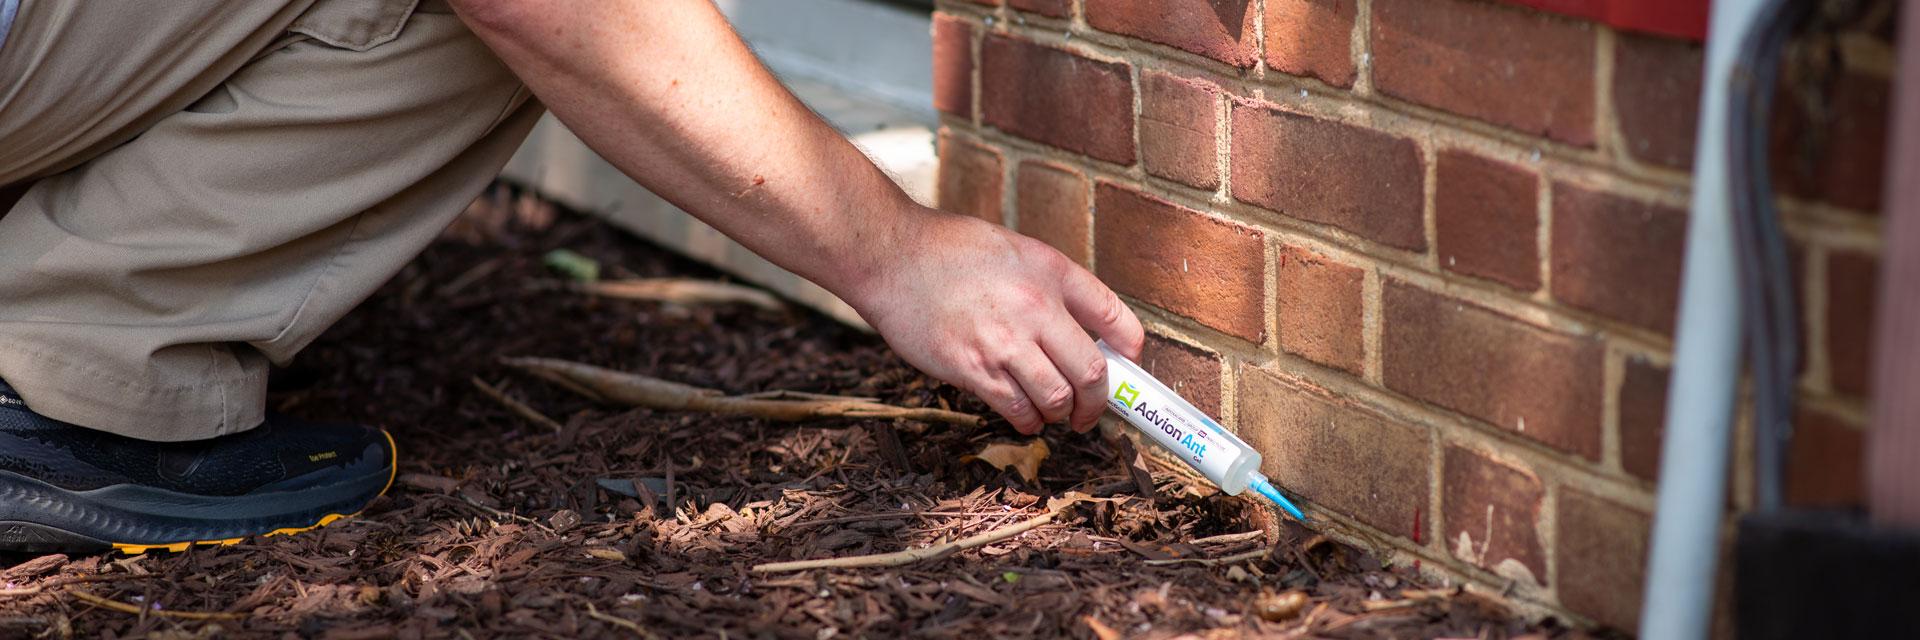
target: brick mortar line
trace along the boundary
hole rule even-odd
[[[1428,268],[1437,273],[1445,271],[1445,266],[1440,263],[1437,230],[1438,150],[1430,136],[1414,140],[1421,165],[1422,176],[1421,214],[1422,230],[1426,251],[1421,260]]]
[[[1354,66],[1354,76],[1352,93],[1363,98],[1374,98],[1376,93],[1373,85],[1372,44],[1372,0],[1358,0],[1356,5],[1353,32],[1350,36],[1350,59]]]
[[[1238,358],[1207,347],[1205,350],[1216,354],[1221,368],[1220,382],[1221,392],[1220,401],[1221,409],[1219,418],[1222,424],[1231,425],[1238,432],[1240,409],[1238,398],[1239,371],[1240,363]]]
[[[1797,399],[1801,406],[1838,419],[1841,423],[1854,428],[1864,430],[1870,429],[1871,409],[1862,399],[1819,393],[1808,393],[1804,390]]]
[[[1783,226],[1790,232],[1797,232],[1804,240],[1819,241],[1831,246],[1880,254],[1884,245],[1884,222],[1881,215],[1847,209],[1821,202],[1795,199],[1787,196],[1775,198],[1782,217]]]
[[[1628,475],[1624,469],[1622,436],[1620,424],[1622,398],[1620,396],[1624,382],[1626,353],[1610,347],[1605,349],[1603,357],[1602,380],[1603,388],[1601,426],[1602,448],[1600,465],[1608,471]]]
[[[1249,8],[1254,14],[1254,41],[1252,47],[1252,52],[1254,63],[1251,69],[1251,76],[1264,81],[1271,71],[1267,64],[1266,48],[1266,4],[1267,0],[1254,0]]]
[[[1280,268],[1281,238],[1269,233],[1262,236],[1262,285],[1266,291],[1261,304],[1266,339],[1259,346],[1261,352],[1271,355],[1276,355],[1283,352],[1280,321]]]
[[[1613,166],[1623,166],[1632,154],[1626,143],[1614,101],[1613,86],[1616,72],[1615,57],[1618,44],[1615,30],[1604,25],[1595,24],[1594,49],[1595,53],[1594,84],[1594,136],[1596,150],[1609,159]]]
[[[1488,145],[1508,145],[1532,150],[1537,149],[1566,163],[1615,174],[1621,179],[1658,185],[1686,187],[1690,174],[1669,170],[1651,171],[1637,163],[1623,166],[1598,147],[1586,148],[1529,135],[1465,116],[1377,93],[1361,94],[1308,78],[1277,73],[1267,74],[1265,78],[1250,77],[1253,72],[1177,49],[1088,28],[1084,32],[1072,31],[1072,37],[1060,42],[1063,33],[1029,26],[1004,26],[990,30],[1001,35],[1014,35],[1042,45],[1054,46],[1091,59],[1152,67],[1182,76],[1203,78],[1238,96],[1258,95],[1262,89],[1278,89],[1290,94],[1300,91],[1329,100],[1370,107],[1395,118],[1439,125],[1463,137],[1476,138]],[[1405,131],[1391,128],[1371,127],[1391,134],[1410,135]]]
[[[1552,206],[1553,182],[1545,172],[1539,172],[1535,175],[1536,185],[1536,235],[1535,239],[1538,261],[1535,266],[1540,285],[1537,290],[1531,293],[1529,297],[1544,304],[1554,304],[1552,290],[1554,269],[1552,267],[1552,231],[1555,219]]]
[[[1833,395],[1832,370],[1828,349],[1830,338],[1826,320],[1829,304],[1828,283],[1830,250],[1817,243],[1807,245],[1803,259],[1804,278],[1801,300],[1804,306],[1802,310],[1803,342],[1808,346],[1803,351],[1806,358],[1806,371],[1803,379],[1816,391]]]
[[[1214,193],[1213,202],[1223,203],[1231,201],[1230,187],[1233,179],[1231,157],[1232,141],[1232,101],[1223,89],[1220,95],[1213,96],[1215,116],[1215,174],[1219,184]]]
[[[1376,264],[1369,262],[1364,267],[1362,298],[1363,379],[1375,386],[1384,387],[1384,358],[1382,348],[1384,326],[1383,317],[1383,279]]]
[[[1445,538],[1444,508],[1445,504],[1444,479],[1444,451],[1446,445],[1440,429],[1430,425],[1421,425],[1425,429],[1429,448],[1429,463],[1428,467],[1429,485],[1427,510],[1429,515],[1424,522],[1426,546],[1443,556],[1452,556]]]
[[[968,123],[976,127],[984,127],[983,83],[985,75],[982,71],[984,41],[987,29],[979,21],[966,21],[969,27],[968,41],[969,71],[967,80],[970,90]],[[947,115],[942,113],[943,119]]]
[[[999,153],[1002,165],[1000,169],[1001,187],[999,196],[1001,209],[1000,214],[1002,227],[1018,232],[1020,219],[1018,208],[1017,193],[1018,168],[1028,155],[1018,150],[989,145]]]
[[[1731,445],[1733,457],[1729,460],[1728,501],[1736,511],[1750,510],[1754,506],[1756,481],[1754,477],[1756,448],[1750,409],[1752,405],[1751,397],[1744,390],[1737,393]],[[1663,449],[1662,456],[1667,455]]]
[[[1558,517],[1559,495],[1561,491],[1561,485],[1543,482],[1543,492],[1536,535],[1542,547],[1544,577],[1547,581],[1546,592],[1553,602],[1560,603],[1562,580],[1558,570],[1559,565]]]

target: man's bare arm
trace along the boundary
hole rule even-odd
[[[1129,356],[1137,355],[1143,337],[1137,319],[1103,284],[1049,247],[982,221],[927,209],[914,203],[857,149],[792,96],[754,57],[709,0],[621,0],[587,3],[528,0],[453,0],[457,12],[573,132],[627,175],[770,260],[846,298],[911,364],[980,396],[1022,431],[1036,432],[1044,421],[1068,421],[1081,430],[1091,426],[1104,407],[1104,362],[1082,325]]]

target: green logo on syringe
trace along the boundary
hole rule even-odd
[[[1137,401],[1139,391],[1133,387],[1127,382],[1122,382],[1114,395],[1114,399],[1121,401],[1127,407],[1131,409]]]

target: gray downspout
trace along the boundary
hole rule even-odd
[[[1712,5],[1692,188],[1692,202],[1662,460],[1640,632],[1646,640],[1702,639],[1709,633],[1723,511],[1735,391],[1740,372],[1741,310],[1731,223],[1727,158],[1729,79],[1740,44],[1759,14],[1762,0],[1715,0]]]

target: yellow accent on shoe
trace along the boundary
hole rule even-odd
[[[195,545],[224,547],[236,545],[244,541],[245,537],[239,538],[187,541],[171,543],[149,544],[112,543],[115,550],[128,555],[141,555],[156,550],[165,550],[176,553],[184,552],[190,547]],[[262,535],[263,538],[285,535],[293,535],[307,532],[330,525],[340,520],[359,516],[362,512],[357,511],[350,514],[329,514],[321,518],[312,526],[277,529]],[[375,498],[382,497],[391,489],[397,478],[397,462],[398,454],[397,445],[390,434],[382,428],[382,434],[389,441],[390,459],[390,474],[389,481]]]

